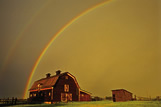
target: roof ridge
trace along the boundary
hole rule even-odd
[[[58,75],[53,75],[47,78],[45,77],[46,78],[41,78],[41,79],[34,81],[36,82],[46,79],[52,78],[58,76],[60,76],[66,73],[70,73],[69,72],[66,72],[62,73]]]
[[[34,82],[36,82],[47,79],[52,78],[58,76],[56,75],[46,78],[42,78],[36,81]]]
[[[116,89],[114,90],[110,90],[112,91],[116,91],[123,90],[130,93],[133,93],[125,89]]]

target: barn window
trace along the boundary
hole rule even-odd
[[[69,92],[69,85],[67,84],[64,85],[64,90],[65,92]]]
[[[40,84],[38,84],[37,87],[40,88]]]
[[[65,76],[65,79],[68,79],[68,76]]]
[[[82,95],[83,98],[84,96],[84,94],[80,94]]]
[[[51,92],[49,92],[49,96],[51,96]]]
[[[36,93],[35,92],[34,97],[36,97]]]
[[[39,90],[42,86],[42,84],[38,84],[37,87]]]
[[[30,97],[32,97],[32,94],[30,94]]]

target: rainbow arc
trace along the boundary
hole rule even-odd
[[[33,67],[28,79],[25,89],[23,98],[27,98],[27,94],[30,87],[29,87],[33,76],[41,60],[48,49],[60,34],[62,34],[62,31],[63,33],[65,29],[66,29],[79,19],[85,15],[95,10],[96,9],[105,5],[108,3],[110,3],[108,2],[113,0],[107,0],[105,1],[100,3],[93,6],[82,12],[71,20],[60,29],[51,39],[45,47],[37,59]]]

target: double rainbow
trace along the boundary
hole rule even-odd
[[[96,6],[93,6],[82,12],[78,15],[75,17],[61,28],[51,39],[45,47],[37,59],[35,64],[34,65],[32,69],[32,71],[29,76],[25,89],[23,98],[27,98],[27,95],[31,81],[34,74],[42,58],[48,49],[51,45],[61,33],[76,21],[85,15],[98,8],[103,6],[109,2],[110,1],[112,0],[107,0],[105,1],[100,3],[95,5]]]

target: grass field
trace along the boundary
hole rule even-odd
[[[136,101],[120,102],[104,101],[93,101],[89,102],[71,102],[67,103],[51,104],[31,104],[21,105],[9,106],[12,107],[41,107],[39,106],[46,107],[161,107],[161,101]]]

